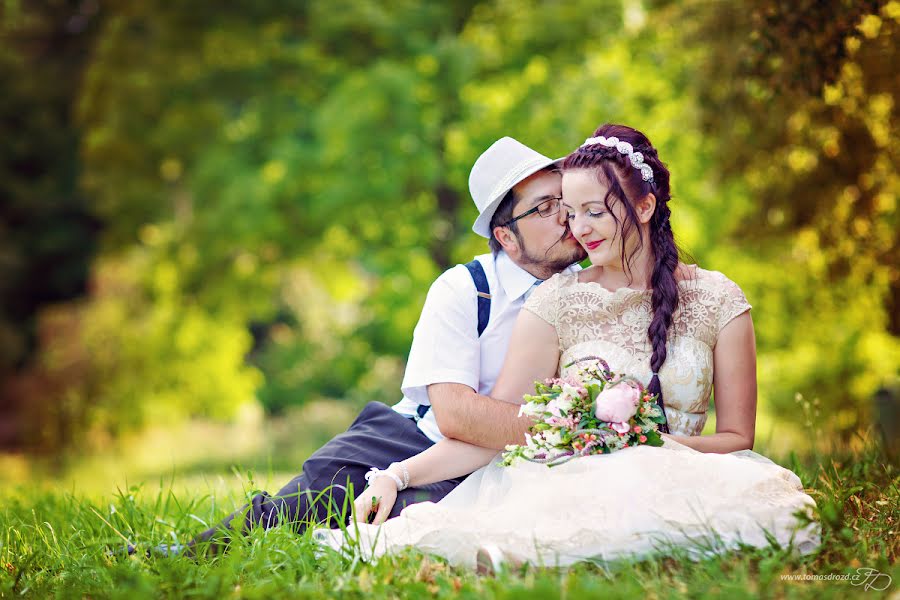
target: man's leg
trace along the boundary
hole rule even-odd
[[[245,531],[255,526],[270,527],[289,522],[299,533],[312,523],[335,527],[341,519],[348,517],[353,498],[347,498],[347,488],[351,483],[356,494],[366,487],[364,475],[372,467],[386,468],[390,463],[408,458],[430,447],[432,443],[417,427],[414,421],[400,415],[384,404],[372,402],[367,405],[347,431],[335,437],[312,455],[303,465],[302,473],[293,479],[273,497],[265,492],[255,495],[249,504],[234,512],[218,524],[195,537],[189,544],[189,553],[198,544],[210,542],[213,550],[218,550],[219,542],[227,543],[233,530]],[[436,484],[422,488],[429,498],[433,495],[442,497],[454,486]],[[408,503],[414,500],[416,490],[405,490]]]

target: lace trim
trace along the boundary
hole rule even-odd
[[[652,313],[652,291],[623,288],[612,291],[595,282],[579,282],[576,274],[558,274],[535,291],[524,307],[556,328],[561,350],[591,340],[602,340],[614,343],[639,353],[650,352],[650,345],[647,333]],[[678,336],[687,336],[701,341],[713,349],[719,331],[731,320],[751,308],[739,287],[720,273],[696,268],[696,278],[679,281],[680,299],[669,333],[669,341]]]

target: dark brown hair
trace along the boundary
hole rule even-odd
[[[615,147],[593,144],[580,147],[567,157],[562,166],[563,170],[576,169],[591,169],[597,172],[598,181],[609,187],[605,202],[611,215],[616,218],[610,206],[611,199],[619,199],[625,208],[626,218],[622,225],[621,244],[624,268],[630,273],[631,261],[645,243],[633,204],[652,192],[656,197],[656,207],[649,224],[649,242],[655,262],[650,281],[652,292],[652,318],[647,332],[652,348],[650,364],[653,375],[649,387],[651,393],[658,394],[660,406],[665,416],[663,397],[658,373],[666,360],[668,332],[679,301],[679,291],[675,275],[678,266],[679,254],[670,223],[670,176],[668,170],[659,158],[656,150],[644,134],[624,125],[604,124],[595,131],[592,137],[614,137],[631,144],[634,152],[641,152],[644,163],[650,166],[653,172],[653,181],[643,181],[640,170],[633,167],[628,156],[619,152]],[[637,230],[638,244],[633,252],[625,257],[626,241],[631,230]],[[667,422],[659,428],[664,432],[668,432]]]
[[[490,230],[489,247],[495,255],[503,248],[494,235],[493,231],[495,227],[501,226],[511,220],[514,208],[517,203],[517,199],[514,190],[510,189],[499,204],[490,221]],[[518,235],[518,222],[514,222],[508,225],[513,234]]]

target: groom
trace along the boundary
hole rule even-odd
[[[568,269],[586,256],[567,228],[564,210],[560,210],[561,179],[553,160],[506,136],[489,147],[474,164],[469,179],[470,191],[479,212],[472,231],[488,239],[492,252],[444,272],[431,286],[415,331],[402,386],[403,399],[393,407],[374,402],[368,404],[347,431],[336,436],[306,460],[299,475],[273,496],[261,493],[216,526],[196,536],[187,549],[193,554],[195,544],[227,538],[234,527],[272,526],[289,522],[299,531],[312,522],[336,526],[338,518],[350,508],[353,498],[346,495],[350,484],[357,493],[367,487],[364,477],[371,467],[386,468],[390,463],[412,457],[446,436],[481,446],[502,449],[510,440],[521,438],[529,423],[517,416],[519,406],[488,397],[502,366],[515,318],[534,286],[555,273]],[[453,480],[400,491],[391,517],[409,503],[440,500],[461,481]]]

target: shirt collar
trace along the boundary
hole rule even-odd
[[[502,249],[496,256],[495,261],[495,267],[497,276],[506,295],[511,300],[515,300],[519,298],[532,288],[537,279],[532,275],[517,265]],[[569,267],[564,271],[568,272],[573,270],[573,267]]]
[[[516,300],[527,292],[532,286],[536,280],[536,278],[513,262],[514,261],[502,250],[497,253],[495,261],[497,276],[506,295],[511,300]]]

